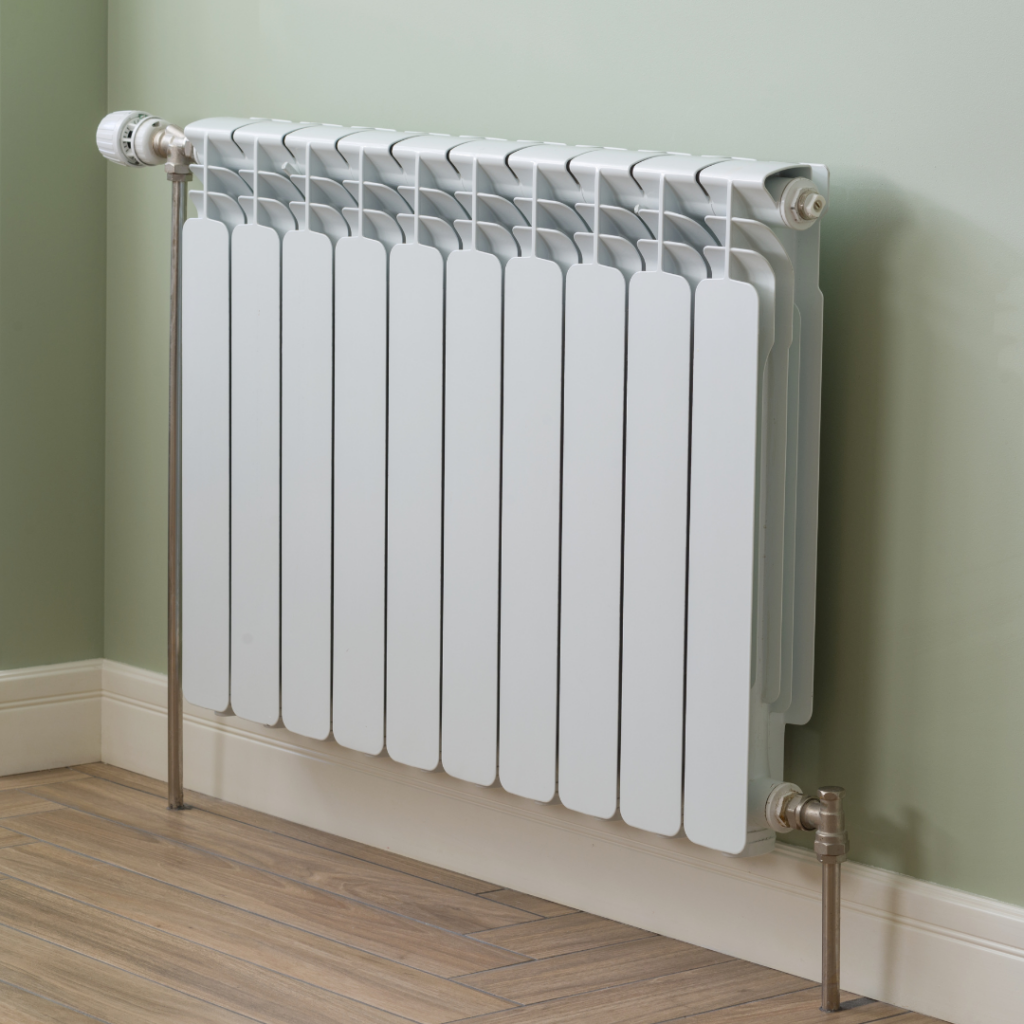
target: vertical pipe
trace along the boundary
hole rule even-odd
[[[172,180],[171,286],[169,357],[169,447],[168,470],[168,692],[167,696],[168,758],[168,805],[171,810],[184,808],[183,785],[183,703],[181,679],[181,644],[180,471],[181,352],[180,295],[181,269],[181,235],[185,214],[186,180]]]
[[[849,839],[845,823],[844,798],[845,792],[842,787],[828,786],[818,789],[818,799],[804,796],[794,785],[783,783],[775,786],[767,800],[766,809],[769,824],[777,831],[783,832],[795,829],[815,832],[814,850],[822,868],[822,1012],[840,1011],[840,949],[841,865],[849,854]]]
[[[833,861],[822,862],[822,1010],[828,1012],[840,1011],[840,905],[841,863]]]

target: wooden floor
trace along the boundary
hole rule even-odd
[[[389,1024],[403,1020],[434,1024],[473,1018],[487,1024],[652,1024],[682,1020],[696,1024],[795,1024],[820,1020],[819,988],[798,978],[195,794],[188,794],[190,811],[168,812],[160,783],[101,764],[0,779],[0,1019],[5,1024],[83,1024],[92,1019],[118,1024],[217,1024],[255,1020],[269,1024]],[[849,1005],[841,1024],[921,1024],[932,1019],[846,994]]]

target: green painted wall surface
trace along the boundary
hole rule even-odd
[[[94,126],[106,108],[106,0],[1,0],[0,13],[0,670],[95,657],[103,655],[104,299],[106,219],[103,168],[94,157]]]
[[[748,0],[657,0],[495,4],[469,0],[375,3],[332,0],[110,0],[109,106],[149,108],[180,122],[216,114],[251,115],[828,163],[834,173],[831,206],[823,231],[822,283],[826,313],[816,716],[808,727],[791,732],[789,776],[807,787],[824,781],[848,787],[855,859],[1024,905],[1024,816],[1019,781],[1024,773],[1024,223],[1021,39],[1024,10],[1011,2],[840,3],[795,0],[781,8]],[[109,271],[106,655],[155,669],[163,668],[166,229],[167,189],[160,173],[124,172],[109,170]]]

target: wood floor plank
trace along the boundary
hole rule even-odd
[[[523,910],[542,917],[554,917],[577,913],[577,909],[551,902],[535,896],[509,889],[506,888],[480,893],[487,899]]]
[[[661,936],[652,936],[626,942],[534,961],[469,976],[461,980],[482,990],[522,1004],[529,1004],[682,972],[732,960],[726,955]],[[0,870],[5,870],[4,861],[0,858]]]
[[[0,848],[29,844],[35,841],[34,840],[20,833],[6,828],[0,827]]]
[[[337,1024],[338,1019],[358,1024],[399,1024],[401,1017],[229,956],[200,945],[108,913],[17,880],[0,878],[0,924],[51,943],[58,943],[74,951],[267,1024]]]
[[[524,957],[464,936],[445,931],[225,859],[77,811],[66,809],[12,820],[17,830],[34,838],[92,857],[274,920],[298,927],[443,977],[451,977],[523,961]]]
[[[643,937],[652,934],[637,928],[581,912],[576,914],[475,932],[474,937],[534,958],[550,957]]]
[[[891,1018],[891,1024],[946,1024],[946,1022],[940,1020],[940,1019],[914,1012],[909,1012],[901,1011],[901,1015]]]
[[[53,1002],[31,992],[0,982],[0,1007],[2,1011],[4,1024],[89,1024],[96,1018],[88,1017],[66,1006]]]
[[[680,1016],[665,1024],[754,1024],[819,1024],[822,1020],[820,985],[809,989],[724,1007],[695,1015]],[[892,1024],[901,1024],[904,1011],[881,1002],[872,1002],[865,1005],[843,1010],[840,1019],[843,1024],[865,1024],[892,1018]],[[843,1000],[855,997],[843,992]]]
[[[0,819],[26,814],[31,814],[58,809],[59,805],[40,796],[37,790],[29,789],[9,789],[0,791]]]
[[[199,810],[169,811],[163,801],[132,789],[110,785],[96,778],[41,787],[30,791],[55,802],[212,852],[304,883],[454,931],[468,933],[536,919],[535,915],[397,871]]]
[[[79,779],[84,777],[82,773],[71,768],[58,768],[14,775],[0,776],[0,791],[23,788],[49,783]]]
[[[109,781],[145,792],[155,796],[167,797],[167,783],[112,765],[101,762],[93,762],[74,766],[74,770],[80,774]]]
[[[0,851],[0,871],[9,876],[267,968],[425,1024],[439,1024],[506,1008],[511,1002],[295,928],[269,920],[137,874],[42,842],[25,849]]]
[[[811,982],[742,961],[735,960],[690,971],[503,1011],[486,1018],[486,1024],[655,1024],[735,1003],[807,988]],[[476,1018],[477,1024],[484,1024],[484,1018]]]
[[[0,925],[0,981],[31,991],[56,1002],[74,1006],[83,1013],[110,1024],[253,1024],[250,1019],[59,946]]]
[[[494,884],[335,835],[244,807],[187,789],[184,797],[189,806],[319,846],[400,871],[469,893],[478,894],[495,889]],[[163,798],[166,794],[166,784],[123,769],[98,762],[77,767],[81,773],[100,778]]]

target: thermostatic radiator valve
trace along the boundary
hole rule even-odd
[[[125,166],[154,166],[164,162],[167,174],[189,174],[189,167],[195,158],[193,147],[180,128],[146,112],[130,110],[110,113],[102,119],[97,129],[96,142],[100,153],[111,162]]]

